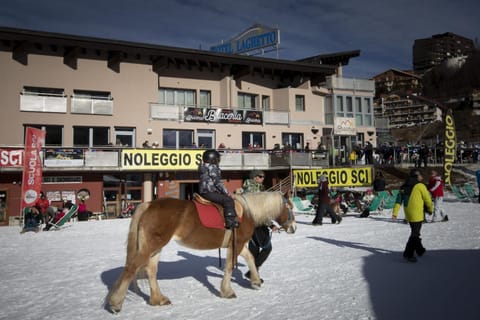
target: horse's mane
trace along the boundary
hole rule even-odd
[[[234,199],[238,200],[242,205],[244,209],[244,213],[249,215],[253,218],[255,225],[260,226],[258,225],[268,224],[272,220],[274,220],[281,214],[284,207],[283,197],[281,192],[256,192],[254,193],[245,193],[238,195],[234,195]]]

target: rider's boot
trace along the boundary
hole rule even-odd
[[[226,212],[224,215],[225,221],[225,228],[227,229],[238,228],[240,224],[236,219],[236,217],[235,213],[230,212]]]

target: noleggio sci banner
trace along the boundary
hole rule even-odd
[[[444,169],[445,185],[451,185],[451,173],[453,165],[456,155],[456,132],[452,109],[448,109],[447,113],[445,117],[445,137],[444,148],[445,146],[444,153]]]
[[[369,186],[373,184],[372,167],[360,167],[358,168],[345,168],[323,169],[301,170],[293,170],[295,187],[317,187],[320,175],[324,174],[328,177],[329,186],[334,187],[350,187]]]

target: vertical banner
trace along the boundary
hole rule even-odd
[[[23,171],[21,205],[22,212],[25,207],[34,205],[39,197],[42,183],[42,169],[41,150],[44,145],[45,137],[45,132],[39,129],[27,127],[26,130]]]
[[[455,160],[456,156],[456,135],[454,119],[452,110],[448,108],[445,118],[445,131],[444,154],[444,175],[445,179],[444,180],[446,185],[451,185],[451,175],[453,164]]]

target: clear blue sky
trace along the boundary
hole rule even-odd
[[[269,0],[213,0],[209,1],[183,0],[175,1],[163,0],[2,0],[0,7],[0,26],[145,43],[197,49],[204,49],[229,39],[256,23],[280,28],[281,36],[279,59],[294,60],[316,55],[361,49],[361,56],[351,59],[349,65],[344,68],[344,76],[358,78],[369,78],[390,68],[405,70],[412,69],[412,47],[415,39],[427,38],[435,34],[450,32],[472,39],[480,38],[480,0],[474,0],[382,0]]]

